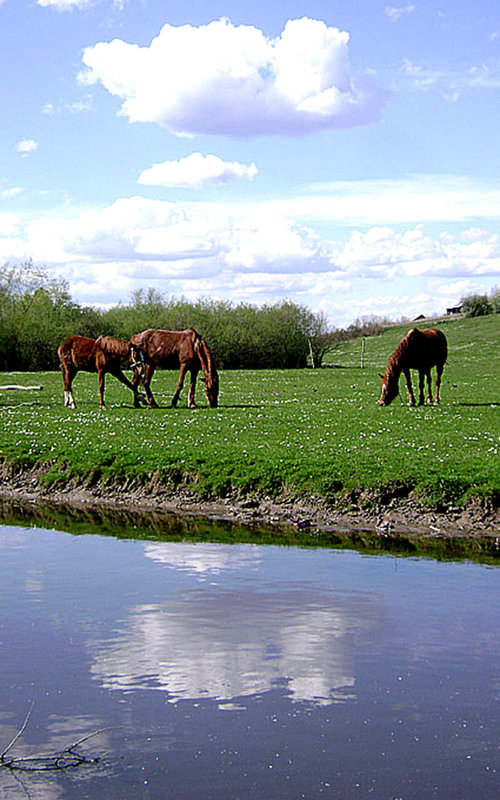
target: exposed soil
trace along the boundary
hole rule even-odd
[[[17,470],[6,464],[0,467],[0,499],[22,503],[49,503],[79,509],[114,509],[135,514],[172,513],[193,518],[200,517],[257,528],[260,524],[304,530],[347,534],[365,531],[380,537],[488,539],[500,550],[500,509],[485,499],[472,500],[464,508],[447,505],[437,509],[426,508],[413,495],[387,497],[382,501],[369,491],[331,503],[320,497],[307,497],[283,493],[275,497],[260,495],[233,496],[201,501],[195,489],[190,484],[166,482],[156,474],[146,480],[130,479],[124,482],[69,479],[66,483],[48,484],[44,479],[45,469]]]

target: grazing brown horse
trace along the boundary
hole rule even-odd
[[[100,407],[105,409],[104,397],[105,383],[105,374],[109,373],[134,392],[134,407],[140,407],[140,396],[134,384],[122,373],[121,366],[124,361],[130,360],[130,346],[128,342],[106,336],[102,336],[97,339],[79,336],[71,336],[62,342],[58,349],[58,354],[64,382],[64,405],[72,408],[76,408],[71,388],[72,382],[78,371],[97,372],[100,397]]]
[[[134,377],[134,386],[141,380],[144,386],[148,404],[153,407],[158,407],[150,388],[150,383],[156,367],[175,369],[179,368],[179,376],[176,390],[171,403],[176,408],[186,373],[189,370],[191,378],[188,399],[189,408],[195,408],[194,396],[197,376],[201,368],[204,374],[205,390],[211,407],[218,407],[219,379],[214,359],[206,343],[193,328],[182,331],[170,331],[149,329],[131,337],[130,343],[136,363],[142,364],[143,370],[142,378],[137,371]]]
[[[392,355],[388,359],[385,375],[379,375],[382,379],[382,393],[379,401],[379,405],[389,405],[399,392],[399,378],[402,371],[404,375],[409,396],[409,406],[415,405],[415,398],[413,394],[410,373],[410,369],[417,369],[419,373],[419,405],[424,405],[424,379],[427,378],[427,387],[428,401],[432,403],[431,388],[431,368],[436,366],[436,388],[433,404],[439,404],[439,391],[442,373],[447,357],[447,341],[445,335],[437,329],[428,329],[422,330],[412,329],[403,338]]]

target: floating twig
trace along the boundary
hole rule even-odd
[[[18,757],[6,758],[7,754],[23,733],[26,728],[32,713],[34,705],[32,700],[22,726],[0,755],[0,766],[12,771],[37,772],[63,770],[77,767],[83,764],[94,764],[99,762],[99,757],[91,758],[85,754],[77,751],[77,747],[97,735],[116,728],[105,728],[94,731],[84,736],[56,753],[45,754],[26,757]]]
[[[30,717],[32,713],[34,706],[34,701],[32,701],[29,708],[24,721],[20,729],[2,753],[0,757],[0,760],[3,764],[5,756],[15,743],[20,737],[24,731],[28,723]]]

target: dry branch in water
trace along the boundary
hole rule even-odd
[[[112,728],[106,728],[97,730],[84,736],[58,752],[29,757],[7,758],[7,754],[22,735],[27,726],[33,710],[34,702],[32,702],[22,725],[17,733],[0,755],[0,767],[15,771],[47,771],[62,770],[77,767],[83,764],[95,764],[99,762],[99,757],[92,758],[85,754],[77,751],[77,747],[92,738]]]

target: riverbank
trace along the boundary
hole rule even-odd
[[[404,330],[391,329],[365,341],[363,367],[359,363],[359,341],[351,340],[332,352],[330,369],[220,371],[221,396],[218,409],[209,408],[199,386],[197,409],[187,409],[185,396],[174,410],[170,405],[177,379],[176,371],[158,371],[153,382],[159,408],[134,409],[130,392],[110,376],[106,386],[107,411],[99,410],[95,375],[80,372],[75,380],[76,410],[63,407],[60,373],[5,374],[4,384],[40,383],[44,389],[35,393],[0,392],[0,494],[28,503],[51,502],[72,506],[140,510],[146,515],[171,512],[257,527],[270,525],[332,538],[339,531],[370,531],[377,542],[400,536],[486,538],[491,540],[500,535],[499,415],[500,375],[497,366],[500,355],[500,314],[489,318],[445,322],[450,356],[444,372],[441,404],[408,408],[402,380],[401,395],[388,407],[379,407],[380,372]]]
[[[46,470],[39,467],[26,470],[4,469],[0,470],[0,503],[15,505],[21,514],[29,515],[44,507],[57,508],[74,518],[91,513],[96,517],[119,517],[122,524],[130,519],[136,527],[172,514],[186,522],[186,538],[189,538],[189,523],[201,520],[246,529],[243,539],[258,542],[269,532],[279,540],[281,534],[289,541],[305,545],[351,543],[381,550],[403,549],[410,550],[423,542],[461,543],[473,553],[484,552],[493,557],[500,556],[500,511],[484,498],[472,500],[462,508],[449,505],[442,508],[427,508],[415,497],[393,498],[383,504],[367,492],[339,505],[329,503],[323,498],[282,492],[273,497],[255,493],[244,496],[233,495],[201,502],[195,491],[187,485],[172,486],[153,475],[149,480],[140,479],[94,481],[91,477],[49,485],[44,481]],[[155,525],[156,532],[162,527]]]

